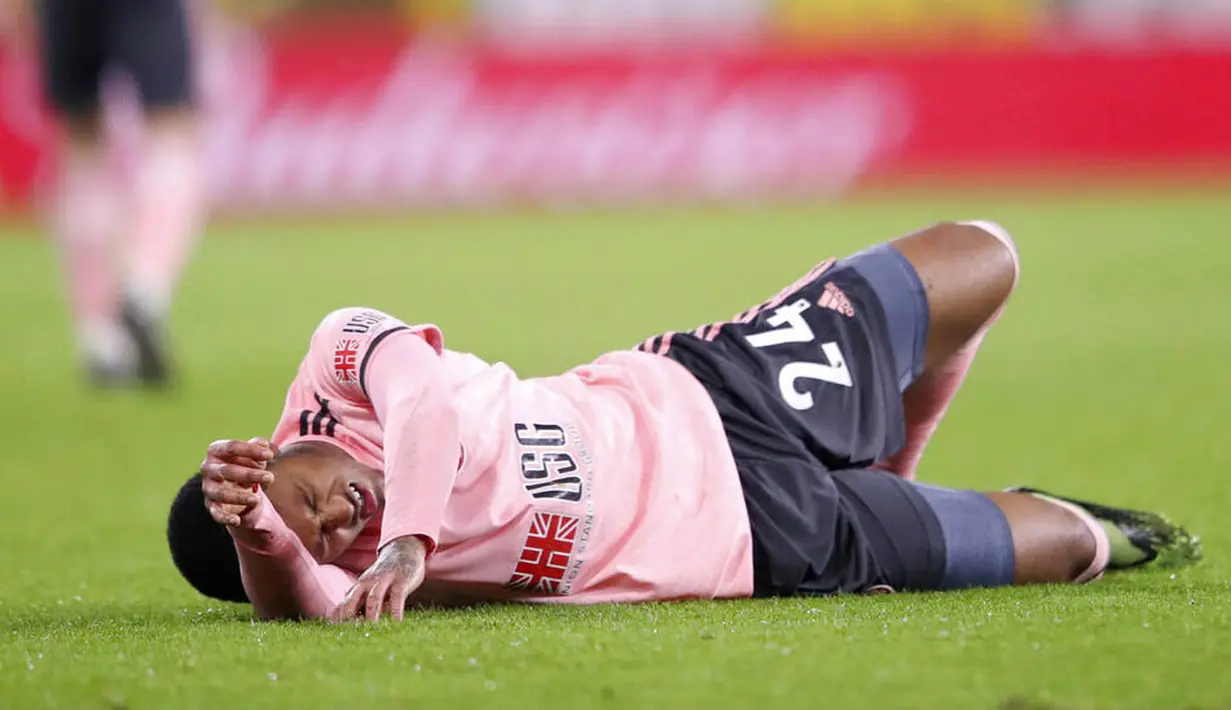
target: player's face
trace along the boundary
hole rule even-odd
[[[369,521],[384,508],[384,478],[376,471],[354,461],[330,457],[299,456],[279,463],[274,470],[275,480],[265,491],[280,515],[319,563],[331,563],[352,544]]]

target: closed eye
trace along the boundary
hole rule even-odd
[[[311,514],[312,518],[316,524],[317,534],[314,547],[315,557],[323,560],[326,549],[326,541],[323,529],[321,529],[319,519],[319,512],[315,493],[306,488],[300,487],[301,493],[303,494],[305,503]]]

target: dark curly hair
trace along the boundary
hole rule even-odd
[[[167,526],[167,538],[173,562],[183,577],[200,593],[209,597],[230,602],[247,603],[249,600],[243,587],[238,556],[231,536],[225,527],[213,520],[205,505],[201,474],[197,473],[188,479],[178,492],[171,506]]]

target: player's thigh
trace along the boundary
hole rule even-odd
[[[143,105],[149,112],[191,106],[194,98],[191,40],[188,12],[184,0],[110,0],[113,9],[108,18],[108,41],[118,65],[131,76],[139,91]]]
[[[826,594],[883,590],[920,591],[1012,585],[1015,574],[1014,543],[1009,525],[999,506],[983,493],[921,485],[880,470],[857,469],[829,472],[805,459],[784,460],[760,455],[745,457],[735,448],[753,533],[756,587],[759,594]]]
[[[807,378],[844,386],[848,380],[863,380],[866,387],[885,375],[900,394],[924,369],[924,353],[929,331],[929,306],[923,282],[908,258],[891,244],[879,244],[828,265],[822,264],[766,304],[740,316],[727,333],[736,334],[762,354],[775,360],[797,362],[828,355],[834,370],[829,372],[820,365],[795,364],[794,372],[817,376]],[[783,391],[788,402],[805,402],[806,395]],[[838,372],[851,369],[848,376]]]
[[[673,358],[690,370],[712,393],[731,405],[723,415],[729,431],[742,429],[747,421],[756,420],[778,435],[796,441],[831,470],[867,466],[900,450],[906,440],[902,393],[923,370],[930,314],[923,283],[905,254],[885,243],[847,258],[823,262],[770,299],[723,322],[704,325],[688,333],[672,333],[647,340],[638,348]]]
[[[983,493],[919,484],[880,470],[856,469],[834,473],[834,480],[845,505],[853,517],[882,573],[886,585],[899,590],[928,590],[1002,586],[1013,584],[1015,559],[1012,534],[1004,514],[995,502]]]
[[[903,255],[924,289],[928,310],[929,332],[922,362],[926,370],[935,367],[968,342],[1006,302],[1016,282],[1018,267],[1016,249],[1007,232],[995,224],[984,222],[946,222],[936,224],[891,242],[892,248]]]
[[[889,354],[899,392],[904,392],[922,373],[926,367],[925,355],[931,331],[931,315],[926,289],[920,274],[905,254],[892,243],[884,243],[873,246],[841,260],[835,265],[834,276],[848,270],[858,275],[869,286],[860,304],[880,312],[884,325],[883,332],[871,327],[871,336],[880,338],[874,345]]]
[[[746,499],[754,547],[754,582],[757,595],[818,595],[867,592],[879,589],[917,590],[941,588],[945,571],[945,545],[940,523],[926,500],[907,482],[885,472],[861,469],[830,472],[809,457],[778,457],[755,450],[750,457],[740,447],[733,447]]]
[[[877,351],[889,357],[901,392],[926,370],[935,367],[964,345],[1002,308],[1016,284],[1018,269],[1017,249],[1006,231],[992,222],[942,222],[886,243],[878,244],[839,261],[829,269],[818,267],[763,306],[741,314],[736,321],[762,328],[771,316],[783,322],[783,307],[812,310],[802,316],[824,329],[826,320],[836,335],[848,330],[834,312],[856,322],[861,312],[868,317],[862,325]],[[763,343],[795,338],[797,333],[758,336]]]
[[[921,282],[904,255],[889,245],[878,245],[828,266],[822,265],[759,308],[738,317],[714,339],[716,343],[742,354],[749,376],[760,380],[769,400],[776,400],[783,414],[778,421],[788,421],[827,467],[835,469],[866,465],[900,449],[906,437],[901,393],[922,372],[924,347],[928,331],[928,305]]]
[[[66,118],[83,120],[96,114],[98,109],[100,79],[108,58],[103,20],[108,0],[43,0],[38,3],[38,23],[45,95],[49,103]]]

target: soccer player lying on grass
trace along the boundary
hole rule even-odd
[[[653,338],[632,350],[615,352],[556,377],[520,380],[507,366],[443,348],[440,330],[364,309],[337,310],[322,321],[292,384],[273,440],[217,441],[172,506],[167,532],[173,558],[187,580],[206,596],[252,603],[260,618],[401,618],[406,603],[506,601],[587,603],[956,588],[1092,580],[1108,569],[1197,560],[1198,540],[1159,516],[1069,500],[1027,489],[987,493],[944,489],[913,482],[915,466],[1018,278],[1017,252],[1007,234],[993,223],[941,223],[837,262],[827,260],[769,301],[726,322]]]

